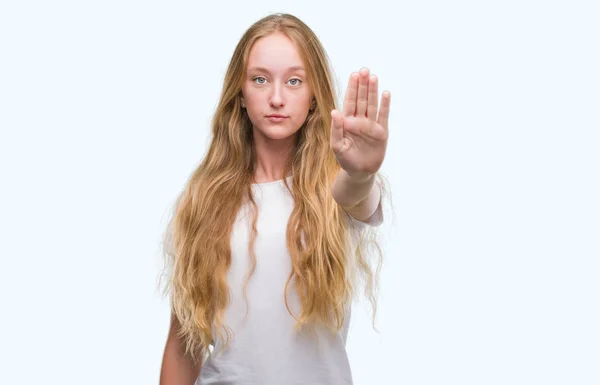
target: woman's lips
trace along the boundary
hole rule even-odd
[[[287,117],[280,115],[268,115],[267,118],[272,122],[280,122],[287,118]]]

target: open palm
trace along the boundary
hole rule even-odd
[[[391,95],[390,91],[383,91],[381,105],[378,112],[378,78],[374,75],[369,75],[369,69],[363,68],[357,73],[353,73],[350,77],[344,100],[343,114],[336,110],[331,111],[332,116],[331,135],[330,145],[341,167],[350,175],[369,175],[377,172],[384,160],[388,137],[388,123]]]

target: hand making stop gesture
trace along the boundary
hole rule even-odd
[[[343,114],[336,110],[332,110],[331,140],[330,145],[340,165],[349,175],[358,176],[367,176],[376,173],[379,169],[384,159],[388,140],[388,121],[390,106],[391,94],[388,90],[383,92],[381,103],[378,109],[378,78],[374,75],[369,75],[369,69],[363,68],[357,73],[353,73],[350,77],[344,100]]]

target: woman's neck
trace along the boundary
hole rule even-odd
[[[254,173],[253,178],[256,183],[264,183],[279,180],[290,175],[284,175],[288,164],[296,145],[296,140],[293,136],[285,139],[276,140],[260,138],[254,142],[255,152]]]

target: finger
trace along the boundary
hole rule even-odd
[[[381,105],[379,111],[378,122],[384,129],[388,130],[388,121],[390,108],[391,98],[391,93],[388,91],[384,91],[382,95]]]
[[[377,76],[372,74],[369,79],[368,92],[367,116],[370,120],[375,121],[377,117],[378,99],[378,80]]]
[[[357,100],[356,115],[354,115],[358,117],[362,117],[366,116],[367,110],[367,102],[369,79],[369,70],[366,68],[362,68],[359,73],[360,75],[359,80]]]
[[[343,145],[344,134],[343,123],[343,117],[340,112],[336,110],[332,110],[331,113],[332,122],[331,122],[330,145],[331,149],[336,153],[339,152]]]
[[[354,116],[356,109],[356,102],[358,87],[358,83],[359,73],[352,73],[349,80],[348,85],[345,96],[343,111],[343,116]]]

